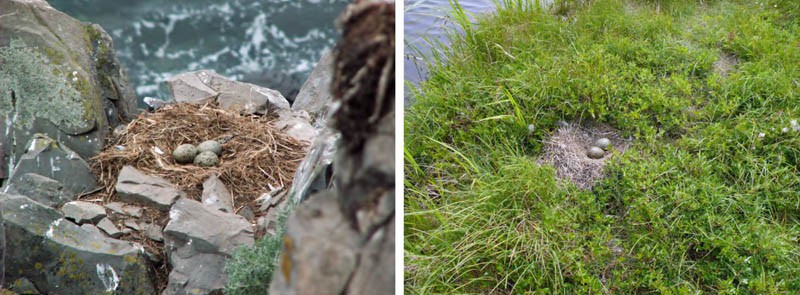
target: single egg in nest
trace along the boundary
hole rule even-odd
[[[217,156],[221,156],[222,151],[222,147],[220,143],[214,140],[208,140],[203,142],[198,145],[198,151],[201,153],[207,151],[214,152]]]
[[[213,152],[209,151],[204,151],[197,155],[194,159],[194,164],[200,166],[207,167],[211,167],[215,166],[219,163],[219,159],[217,155]]]
[[[195,157],[198,153],[198,149],[194,145],[190,144],[182,144],[175,149],[172,154],[176,162],[184,164],[192,162]]]
[[[595,159],[599,159],[603,157],[605,152],[601,148],[596,146],[591,146],[587,151],[587,156],[590,158]]]

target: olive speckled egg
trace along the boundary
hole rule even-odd
[[[219,162],[219,159],[217,155],[213,152],[209,151],[205,151],[197,155],[194,159],[194,164],[199,166],[208,167],[216,166]]]
[[[185,164],[186,163],[191,163],[197,154],[198,152],[197,148],[191,144],[182,144],[175,149],[172,154],[176,162]]]
[[[218,156],[221,156],[222,151],[222,147],[220,143],[214,140],[208,140],[203,142],[198,145],[198,151],[201,152],[210,151],[214,153]]]
[[[597,140],[596,140],[594,144],[594,146],[598,147],[604,150],[608,150],[611,144],[610,140],[607,138],[601,138]]]
[[[592,146],[594,147],[590,147],[587,151],[587,156],[590,158],[595,159],[599,159],[603,157],[605,152],[600,147]]]

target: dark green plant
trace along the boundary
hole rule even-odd
[[[279,262],[279,255],[281,251],[287,218],[292,209],[291,206],[281,213],[278,220],[279,225],[275,235],[268,236],[256,241],[253,246],[240,248],[236,252],[231,258],[227,260],[225,271],[228,277],[224,291],[226,295],[268,294],[269,288],[273,273]]]

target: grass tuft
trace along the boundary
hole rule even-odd
[[[411,294],[449,293],[624,294],[654,293],[795,294],[800,290],[800,129],[795,121],[800,120],[800,2],[791,0],[742,1],[738,0],[694,1],[641,0],[559,1],[552,7],[540,7],[532,1],[506,0],[492,16],[478,16],[476,25],[454,1],[454,20],[461,26],[450,35],[451,44],[428,59],[429,79],[411,91],[413,103],[406,112],[405,223],[405,291]],[[561,122],[594,122],[619,131],[619,138],[631,139],[626,151],[606,161],[591,187],[560,182],[558,168],[541,160]]]

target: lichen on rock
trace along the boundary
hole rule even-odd
[[[20,40],[12,40],[9,46],[0,48],[0,94],[0,113],[9,115],[11,120],[19,127],[32,128],[33,121],[37,117],[45,118],[57,125],[65,124],[71,128],[82,129],[87,123],[83,117],[83,109],[81,105],[81,95],[77,88],[78,82],[81,78],[77,76],[77,72],[69,72],[54,66],[48,58]]]

